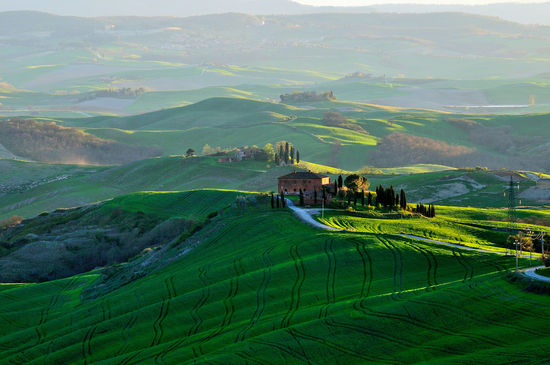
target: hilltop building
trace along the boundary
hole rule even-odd
[[[319,203],[322,198],[322,191],[325,187],[327,195],[327,199],[330,200],[331,194],[333,194],[335,190],[335,186],[330,181],[330,177],[322,175],[309,171],[305,172],[301,171],[297,172],[296,169],[293,173],[279,177],[278,180],[278,191],[283,192],[287,195],[299,195],[300,189],[304,192],[305,203],[310,204],[314,203],[315,197],[315,192],[317,192],[317,197]]]
[[[254,159],[259,160],[266,160],[267,156],[265,152],[261,149],[253,147],[252,148],[244,147],[239,147],[241,148],[236,148],[230,152],[224,155],[226,156],[218,159],[218,163],[228,163],[241,161],[254,160]]]

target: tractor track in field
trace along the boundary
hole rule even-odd
[[[399,274],[398,297],[400,297],[401,293],[403,290],[403,281],[404,263],[403,256],[401,250],[394,243],[389,240],[381,237],[378,239],[383,240],[385,240],[386,243],[393,248],[399,257],[398,262],[399,260]]]
[[[202,345],[207,342],[211,340],[221,334],[227,327],[231,325],[232,321],[234,315],[236,310],[234,302],[234,299],[238,293],[239,289],[239,278],[245,274],[240,258],[233,260],[233,267],[235,274],[230,280],[230,284],[229,291],[223,301],[224,309],[225,313],[222,322],[218,328],[213,332],[205,338],[201,340],[197,347],[198,352],[201,356],[205,354],[202,349]],[[195,354],[195,347],[193,351]]]
[[[472,264],[469,260],[465,259],[463,254],[461,253],[463,252],[458,251],[459,256],[463,259],[466,265],[469,269],[469,277],[468,281],[470,282],[473,280],[474,272],[474,268]],[[471,283],[470,286],[471,288]]]
[[[453,256],[462,267],[463,267],[464,271],[464,277],[462,281],[464,284],[468,278],[469,270],[465,263],[463,262],[462,257],[461,255],[458,255],[456,250],[452,250]]]
[[[42,309],[41,312],[39,324],[36,326],[35,331],[37,335],[37,341],[36,345],[42,344],[44,341],[47,335],[43,328],[45,324],[49,319],[50,314],[51,310],[57,306],[59,301],[62,297],[64,292],[70,288],[77,280],[76,278],[72,278],[63,286],[59,290],[56,295],[51,296],[50,301],[47,307]]]
[[[332,327],[342,328],[350,330],[364,334],[374,338],[381,338],[391,343],[397,344],[404,348],[409,349],[413,348],[418,347],[428,350],[432,350],[444,352],[448,354],[455,355],[462,355],[465,353],[461,352],[445,350],[442,351],[439,346],[426,345],[418,341],[415,342],[413,341],[395,337],[390,335],[386,332],[372,329],[350,323],[340,322],[333,320],[329,320],[325,323]]]
[[[137,315],[132,315],[121,331],[121,337],[123,338],[124,344],[121,348],[117,351],[116,356],[120,355],[124,353],[128,350],[130,343],[130,337],[128,333],[130,329],[134,326],[138,319]]]
[[[515,315],[520,316],[528,316],[535,319],[541,320],[541,317],[544,316],[546,320],[550,320],[550,315],[547,314],[546,307],[543,307],[544,311],[544,315],[541,315],[541,313],[533,313],[529,311],[524,311],[520,309],[516,309],[510,306],[505,309]],[[484,300],[485,291],[475,296],[473,300],[480,302]],[[528,305],[533,303],[529,301],[525,301],[520,297],[516,297],[511,300],[519,300]],[[497,292],[493,289],[501,289],[499,288],[493,288],[489,288],[496,296]],[[449,288],[448,290],[455,292],[459,292],[455,289]],[[481,291],[481,288],[471,288],[477,291]]]
[[[252,316],[249,323],[237,336],[234,342],[241,342],[245,340],[247,332],[259,321],[262,316],[266,306],[266,292],[272,277],[271,269],[273,265],[270,254],[275,248],[270,248],[263,252],[262,256],[262,260],[264,265],[263,275],[262,280],[257,290],[256,297],[256,307],[255,311]]]
[[[266,363],[262,362],[257,359],[256,359],[244,351],[237,351],[239,352],[235,352],[235,355],[240,358],[244,360],[246,364],[252,363],[253,364],[265,365],[269,363]]]
[[[275,342],[270,342],[258,339],[254,338],[256,339],[251,340],[250,342],[256,343],[265,346],[272,347],[291,356],[291,357],[296,358],[302,361],[302,362],[306,362],[309,360],[306,358],[301,354],[297,352],[289,347],[287,347],[282,344]]]
[[[335,287],[336,263],[336,259],[335,254],[333,249],[333,245],[334,241],[331,239],[327,239],[324,243],[324,251],[327,257],[328,264],[328,268],[326,282],[326,305],[321,307],[318,319],[327,318],[328,314],[328,307],[336,302]]]
[[[289,309],[283,318],[281,322],[281,328],[288,328],[293,317],[297,310],[299,309],[300,303],[301,288],[302,288],[305,278],[305,270],[304,266],[303,261],[299,254],[297,245],[293,245],[290,249],[290,255],[294,262],[295,267],[297,275],[296,280],[293,286],[291,296],[291,304]]]
[[[491,325],[509,329],[518,330],[535,335],[541,334],[540,332],[531,330],[527,328],[510,325],[507,325],[506,323],[488,320],[481,317],[477,316],[473,313],[459,308],[454,306],[439,302],[432,302],[419,299],[412,298],[410,301],[418,304],[427,306],[431,308],[438,308],[444,311],[455,314],[460,317],[465,317],[471,320],[482,324],[491,326]]]
[[[357,358],[368,361],[372,361],[373,358],[367,355],[348,348],[332,342],[323,338],[318,337],[308,334],[303,333],[295,329],[290,329],[296,336],[309,341],[315,342],[324,346]],[[396,363],[393,361],[377,358],[376,361],[394,364]]]
[[[170,308],[170,302],[177,294],[175,289],[174,280],[174,275],[164,280],[165,287],[167,291],[168,297],[162,301],[161,305],[161,309],[159,315],[153,325],[154,337],[150,347],[156,346],[160,344],[162,340],[164,333],[163,327],[163,323],[167,316]]]
[[[119,365],[125,365],[132,364],[131,361],[132,361],[141,354],[144,350],[140,350],[136,352],[131,354],[118,364]]]
[[[198,301],[193,308],[191,312],[190,312],[194,322],[193,326],[188,330],[188,336],[191,336],[197,333],[203,322],[203,320],[198,312],[201,308],[208,300],[210,296],[210,289],[207,282],[206,277],[207,269],[204,267],[199,269],[199,278],[203,285],[203,290],[200,297]]]
[[[362,261],[363,269],[363,278],[360,295],[360,298],[364,298],[369,296],[372,284],[373,269],[372,260],[365,246],[365,242],[356,239],[352,241],[355,243],[357,253],[360,255]],[[369,272],[367,274],[367,264]],[[367,284],[367,279],[368,281],[368,287]]]
[[[437,260],[433,254],[433,253],[426,249],[412,243],[407,242],[406,244],[411,247],[416,251],[423,255],[426,260],[428,264],[427,281],[429,287],[433,289],[438,285],[437,278],[437,274],[438,264]],[[431,264],[433,259],[433,265]]]
[[[307,354],[307,353],[304,348],[298,337],[292,330],[288,329],[285,331],[290,335],[291,335],[293,339],[294,339],[301,351],[301,354],[306,358],[307,362],[308,365],[312,365],[312,363]]]
[[[398,293],[398,283],[397,285],[398,277],[398,267],[397,256],[392,247],[392,246],[388,245],[387,242],[380,237],[377,237],[382,244],[392,253],[393,261],[393,288],[391,296],[391,297],[394,301],[395,299],[394,295]]]
[[[375,311],[364,305],[362,300],[354,305],[354,309],[365,315],[401,321],[408,323],[414,326],[429,330],[446,335],[463,337],[480,342],[485,342],[497,347],[500,346],[500,342],[478,335],[456,333],[441,327],[437,327],[427,322],[401,314],[382,312]]]
[[[86,365],[89,363],[89,357],[92,356],[91,343],[91,341],[94,335],[97,328],[97,326],[93,326],[95,327],[90,327],[86,333],[82,341],[81,348],[81,354],[83,359],[83,363]]]
[[[154,337],[149,347],[153,347],[159,345],[162,339],[163,334],[162,323],[168,314],[170,301],[166,299],[162,299],[160,311],[153,325]]]

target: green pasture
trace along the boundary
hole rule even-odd
[[[93,293],[108,279],[100,270],[53,282],[7,287],[0,291],[0,358],[12,363],[190,363],[194,362],[257,363],[434,363],[469,361],[478,363],[535,362],[546,356],[544,346],[550,333],[546,329],[548,297],[527,292],[519,285],[506,280],[506,272],[515,264],[511,258],[462,250],[385,234],[322,232],[304,225],[285,210],[271,210],[260,205],[225,212],[192,237],[193,247],[187,241],[173,248],[176,259],[168,265],[113,291],[97,296]],[[137,265],[149,259],[145,254],[133,261]],[[116,269],[124,271],[124,264]]]
[[[319,221],[327,225],[347,231],[377,234],[406,234],[463,245],[469,247],[493,250],[499,252],[506,252],[510,249],[507,244],[507,239],[510,233],[505,231],[508,227],[506,209],[486,209],[458,207],[436,206],[436,218],[429,218],[405,212],[402,219],[399,212],[389,213],[380,212],[374,209],[356,212],[336,211],[326,211],[323,218],[316,216]],[[529,210],[519,209],[517,215],[519,219],[528,218],[530,223],[517,223],[514,228],[526,231],[550,232],[550,212],[543,210]]]

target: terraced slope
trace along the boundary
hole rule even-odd
[[[529,293],[504,280],[505,271],[512,264],[509,259],[495,255],[462,251],[423,242],[383,235],[320,232],[302,224],[286,211],[250,207],[218,218],[192,237],[193,250],[189,241],[174,248],[176,258],[171,264],[116,290],[97,296],[101,284],[110,280],[97,271],[63,280],[34,285],[4,286],[0,292],[0,356],[6,363],[23,364],[53,363],[120,364],[155,363],[327,363],[439,363],[454,361],[469,361],[477,363],[536,362],[547,355],[544,347],[550,335],[547,309],[550,298]],[[136,259],[135,265],[148,260],[145,256]]]

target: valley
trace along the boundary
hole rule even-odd
[[[15,7],[13,12],[0,11],[0,322],[0,364],[430,364],[536,364],[548,362],[550,286],[548,279],[550,228],[550,78],[548,71],[550,28],[528,19],[547,19],[532,9],[545,9],[549,4],[501,4],[471,7],[471,13],[458,6],[390,5],[339,8],[307,6],[293,2],[248,1],[211,4],[160,2],[143,17],[144,1],[114,0],[111,6],[93,10],[75,1],[52,14]],[[59,2],[37,3],[25,0],[31,10],[59,9]],[[489,8],[503,18],[485,16]]]

